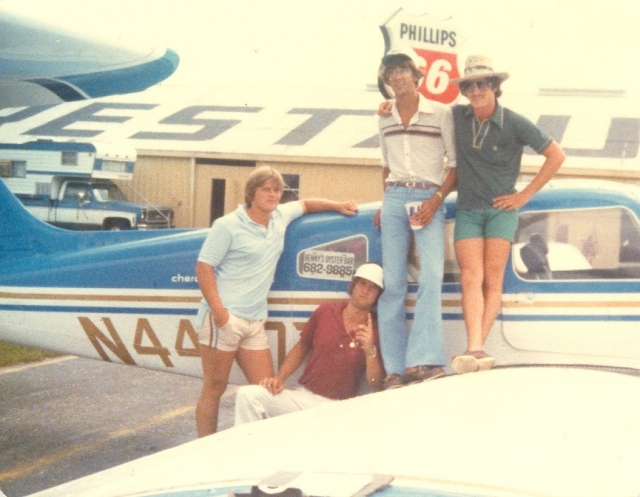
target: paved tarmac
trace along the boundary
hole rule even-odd
[[[196,439],[194,416],[195,404],[200,391],[201,379],[68,356],[33,364],[0,369],[0,489],[8,497],[20,497]],[[219,430],[232,426],[235,387],[229,387],[221,405]]]

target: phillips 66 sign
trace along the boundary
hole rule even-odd
[[[419,90],[426,98],[448,104],[456,100],[459,94],[458,85],[451,84],[450,80],[459,77],[457,62],[457,52],[459,37],[451,18],[444,20],[439,20],[427,14],[419,16],[413,16],[400,9],[381,27],[385,42],[385,53],[391,49],[404,45],[412,48],[423,62],[421,69],[425,75],[420,84]],[[378,85],[385,98],[393,98],[392,90],[379,78]]]

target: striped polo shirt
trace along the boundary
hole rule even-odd
[[[420,94],[418,110],[411,119],[408,127],[405,131],[394,100],[391,115],[379,119],[380,138],[382,157],[382,166],[389,168],[390,172],[386,182],[403,181],[418,181],[429,182],[441,185],[446,175],[446,167],[456,167],[456,155],[453,120],[450,106],[428,100]]]

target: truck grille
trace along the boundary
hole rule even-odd
[[[146,223],[149,228],[168,228],[173,227],[173,213],[172,209],[149,209],[147,212]]]

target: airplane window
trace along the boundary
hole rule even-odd
[[[512,250],[512,263],[517,275],[526,280],[577,280],[640,279],[640,224],[635,214],[628,209],[621,207],[606,207],[608,208],[553,211],[541,213],[524,213],[520,215],[519,228]]]
[[[620,257],[620,262],[632,265],[636,265],[640,264],[640,231],[638,228],[638,220],[629,211],[623,211],[621,220]]]
[[[356,235],[305,249],[298,254],[297,261],[297,272],[301,277],[318,279],[350,281],[357,267],[368,261],[368,238],[363,235]]]

